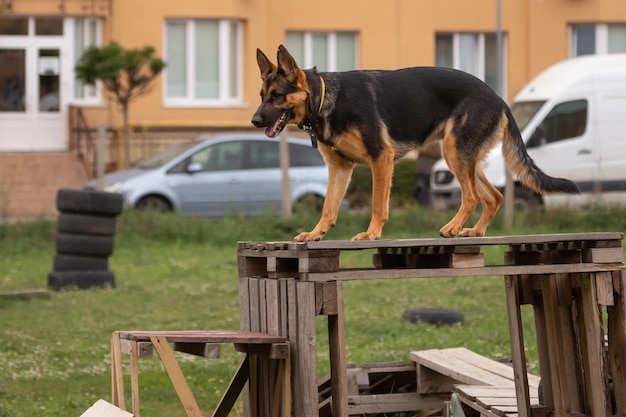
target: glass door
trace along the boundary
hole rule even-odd
[[[0,18],[0,151],[67,151],[67,97],[63,97],[64,87],[71,76],[72,70],[69,60],[65,59],[68,41],[63,37],[65,21],[62,17],[49,18],[43,17],[17,17],[13,18]]]

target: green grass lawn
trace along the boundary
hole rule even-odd
[[[115,330],[239,329],[236,241],[289,240],[303,228],[310,228],[316,223],[313,214],[286,220],[270,217],[246,219],[236,216],[213,220],[184,218],[179,216],[129,212],[119,218],[114,254],[110,259],[110,268],[116,275],[117,288],[52,292],[48,298],[18,299],[0,296],[0,417],[31,416],[79,416],[100,397],[110,402],[110,334]],[[348,362],[355,363],[408,360],[410,351],[438,347],[465,346],[483,355],[497,359],[506,358],[510,353],[502,277],[460,278],[348,282],[344,283]],[[52,221],[39,220],[34,222],[0,225],[0,291],[45,287],[55,251],[56,224]],[[626,209],[598,208],[587,212],[550,211],[519,219],[513,231],[503,230],[499,216],[489,231],[489,235],[598,231],[625,231]],[[241,356],[226,346],[221,359],[206,359],[177,354],[189,383],[206,415],[215,407]],[[140,362],[140,387],[143,415],[150,417],[185,415],[157,358],[142,358]],[[410,207],[394,211],[384,233],[383,238],[436,237],[438,229],[451,214]],[[460,308],[465,314],[465,324],[436,327],[401,320],[403,310],[420,307]],[[337,227],[328,233],[327,239],[346,239],[367,227],[368,215],[342,213]],[[524,308],[526,347],[532,371],[538,372],[531,310]],[[318,327],[320,377],[328,373],[324,325]],[[341,259],[346,264],[368,262],[371,254],[358,252]]]

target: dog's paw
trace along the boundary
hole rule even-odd
[[[444,227],[445,228],[441,228],[439,232],[440,236],[446,238],[452,238],[457,236],[457,231],[456,233],[453,229],[449,229]]]
[[[460,237],[483,237],[485,233],[476,229],[472,228],[465,228],[457,235]]]
[[[351,241],[355,241],[372,240],[377,240],[381,237],[378,235],[374,235],[373,233],[367,232],[361,232],[352,238]]]
[[[325,234],[319,234],[311,232],[303,232],[295,236],[293,240],[297,242],[316,241],[317,241],[321,240],[324,235]]]

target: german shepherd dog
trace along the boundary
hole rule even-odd
[[[518,127],[507,104],[483,82],[465,72],[437,67],[418,67],[387,71],[318,72],[315,68],[302,71],[282,44],[277,52],[277,65],[273,64],[261,50],[257,49],[257,60],[262,80],[261,103],[252,118],[252,123],[270,137],[276,137],[287,124],[295,124],[307,131],[328,165],[329,182],[320,220],[312,231],[298,234],[294,241],[320,240],[335,223],[340,205],[346,193],[354,166],[358,163],[368,164],[372,172],[372,215],[368,230],[356,235],[353,240],[378,240],[389,213],[389,202],[394,162],[409,151],[431,141],[440,141],[442,155],[461,186],[462,198],[459,211],[439,232],[442,237],[483,237],[502,202],[502,194],[487,180],[481,165],[491,148],[501,139],[506,163],[522,184],[537,193],[563,192],[579,193],[577,186],[569,180],[552,178],[539,169],[527,153]],[[481,217],[472,228],[462,228],[480,201],[482,207]]]

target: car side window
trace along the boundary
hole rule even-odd
[[[325,162],[319,151],[309,146],[295,145],[297,144],[289,143],[289,158],[291,167],[298,167],[317,166],[324,165]]]
[[[278,143],[270,141],[250,141],[246,143],[248,147],[247,158],[245,165],[245,169],[258,169],[279,168],[280,164]]]
[[[587,100],[576,100],[557,104],[550,112],[539,126],[537,134],[542,136],[541,143],[551,143],[581,136],[585,133],[588,116],[588,107]]]
[[[205,149],[208,153],[206,157],[205,167],[204,171],[215,171],[238,170],[243,169],[243,147],[244,143],[239,141],[231,141],[217,144],[210,146]],[[196,154],[192,158],[198,155],[198,163],[205,156]]]

